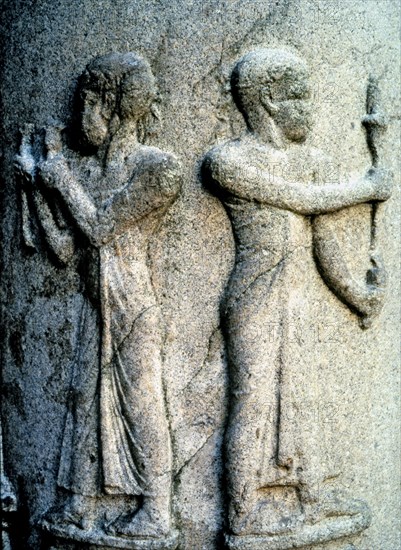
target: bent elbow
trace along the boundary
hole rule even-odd
[[[176,200],[180,192],[182,185],[182,178],[172,174],[168,174],[170,175],[166,175],[162,178],[161,185],[161,192],[163,196],[168,202]]]
[[[173,156],[169,156],[163,168],[164,168],[160,178],[160,185],[161,191],[164,197],[170,201],[175,200],[178,196],[181,190],[182,186],[182,166],[178,159]]]

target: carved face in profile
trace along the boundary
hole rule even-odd
[[[276,49],[266,49],[262,48],[248,53],[239,60],[233,71],[231,80],[233,96],[249,127],[253,131],[260,131],[262,126],[267,123],[267,117],[270,117],[288,140],[301,142],[305,140],[311,127],[311,119],[309,77],[307,65],[301,58],[287,51]]]
[[[286,74],[269,88],[267,99],[261,90],[261,102],[265,105],[276,124],[280,128],[287,139],[291,141],[301,142],[305,140],[312,126],[311,113],[311,104],[310,99],[311,95],[307,71],[303,69],[296,68]]]
[[[109,93],[112,97],[107,101],[105,93],[94,84],[81,88],[81,98],[82,102],[81,119],[81,127],[82,137],[87,144],[91,146],[98,147],[106,140],[109,132],[109,126],[113,112],[112,106],[113,100],[113,94]]]

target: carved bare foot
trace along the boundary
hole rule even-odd
[[[167,536],[170,530],[170,523],[169,514],[164,508],[161,510],[151,502],[145,501],[140,509],[136,512],[121,516],[110,525],[106,529],[109,534],[117,535],[121,535],[129,537],[142,537],[161,538]]]
[[[360,324],[361,328],[367,329],[372,325],[373,321],[380,313],[382,309],[384,304],[385,294],[385,290],[381,288],[377,287],[371,286],[363,303],[360,304]]]
[[[239,521],[234,524],[231,530],[236,535],[274,535],[286,533],[293,531],[296,526],[300,523],[300,518],[298,514],[293,514],[291,510],[286,510],[285,505],[279,510],[270,501],[261,501],[246,515],[244,514]]]
[[[64,506],[54,508],[47,512],[43,519],[43,523],[52,525],[64,528],[68,528],[68,526],[74,526],[87,531],[90,527],[92,522],[91,511],[88,506],[87,500],[83,497],[79,495],[72,495]]]
[[[244,491],[238,499],[232,499],[230,506],[230,512],[229,516],[230,522],[230,527],[233,534],[240,535],[248,532],[250,527],[254,521],[255,514],[258,508],[257,497],[257,492],[253,490]]]

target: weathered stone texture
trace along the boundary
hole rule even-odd
[[[180,160],[181,189],[175,201],[171,200],[149,249],[149,266],[162,321],[157,325],[162,332],[163,388],[172,449],[172,513],[180,548],[188,550],[222,548],[228,525],[228,500],[223,436],[230,408],[229,368],[220,308],[235,260],[235,245],[230,221],[222,204],[202,179],[202,164],[208,151],[243,134],[246,125],[230,93],[230,75],[237,61],[247,53],[261,48],[290,49],[308,64],[313,99],[311,145],[334,158],[336,181],[366,174],[372,162],[361,120],[366,113],[366,93],[369,74],[378,75],[382,107],[388,118],[388,127],[380,142],[380,164],[395,174],[392,197],[378,206],[376,245],[381,252],[388,279],[383,308],[367,330],[361,328],[357,317],[325,284],[316,265],[304,218],[287,240],[299,259],[297,271],[290,271],[284,290],[289,297],[292,335],[287,335],[285,359],[291,382],[299,391],[297,404],[289,397],[283,418],[291,424],[291,438],[302,437],[311,463],[340,472],[335,484],[353,497],[366,501],[372,514],[371,527],[352,537],[313,546],[322,550],[395,550],[399,549],[400,391],[399,379],[400,169],[400,8],[396,0],[148,0],[64,0],[2,0],[1,69],[2,284],[2,416],[4,467],[18,497],[17,530],[10,528],[13,548],[39,548],[45,536],[37,523],[56,502],[58,476],[66,413],[82,306],[82,284],[76,255],[65,267],[57,263],[40,240],[37,253],[23,245],[20,195],[13,165],[20,146],[20,130],[29,122],[39,132],[57,119],[70,128],[75,111],[74,94],[78,79],[92,59],[114,52],[134,52],[148,61],[160,94],[158,105],[162,125],[156,123],[145,143]],[[356,280],[364,280],[371,238],[371,204],[361,204],[330,214],[330,223],[344,258]],[[245,344],[253,351],[260,338],[259,332]],[[259,296],[261,316],[267,293],[262,285]],[[281,306],[279,301],[266,307],[269,314]],[[54,549],[68,547],[53,541]]]

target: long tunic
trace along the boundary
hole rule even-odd
[[[72,367],[72,378],[59,468],[58,485],[75,493],[94,496],[104,493],[127,495],[138,495],[145,492],[148,474],[145,470],[146,456],[146,442],[142,441],[132,423],[129,377],[131,365],[121,357],[121,350],[127,340],[146,338],[137,327],[137,320],[149,309],[158,308],[151,281],[148,264],[148,247],[152,236],[179,189],[179,178],[177,174],[177,164],[160,151],[146,148],[148,162],[150,169],[151,188],[144,187],[143,213],[136,222],[128,224],[130,208],[134,216],[137,204],[129,204],[129,198],[122,204],[119,216],[115,221],[112,238],[97,249],[89,247],[84,251],[83,268],[86,285],[86,294],[83,299],[80,322],[77,332],[77,345]],[[160,331],[160,326],[154,326],[155,332]]]

